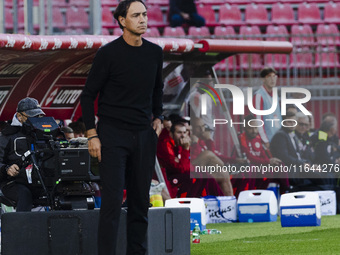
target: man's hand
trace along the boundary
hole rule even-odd
[[[160,119],[157,118],[153,121],[152,126],[155,131],[158,137],[160,135],[162,127],[162,124]]]
[[[190,15],[187,13],[182,12],[180,13],[182,17],[186,20],[190,20]]]
[[[14,177],[18,175],[19,174],[19,170],[20,170],[18,165],[16,164],[14,164],[10,166],[7,170],[7,174],[10,176]]]
[[[179,144],[179,145],[183,147],[183,149],[188,150],[189,150],[191,142],[191,140],[189,136],[187,136],[185,137],[180,139]]]
[[[279,165],[283,162],[279,159],[274,157],[272,158],[270,158],[270,165]]]
[[[87,131],[87,136],[89,140],[88,141],[88,148],[89,154],[93,157],[98,158],[98,161],[101,162],[101,143],[99,138],[93,136],[98,136],[96,130],[97,129],[91,129]],[[91,139],[90,139],[91,137],[95,137]]]

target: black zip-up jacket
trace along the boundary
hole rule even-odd
[[[22,131],[22,127],[18,126],[7,126],[0,134],[0,186],[1,188],[9,182],[14,181],[22,183],[27,183],[27,180],[25,168],[23,165],[23,157],[24,153],[28,151],[28,143],[26,137]],[[7,168],[16,163],[20,168],[20,173],[16,177],[12,177],[7,174]]]

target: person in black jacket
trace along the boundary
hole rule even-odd
[[[128,206],[127,223],[127,254],[146,254],[145,240],[148,223],[149,191],[153,172],[155,168],[155,158],[158,136],[161,130],[163,83],[162,79],[163,57],[162,48],[141,37],[147,30],[147,12],[144,2],[140,0],[126,0],[120,2],[114,15],[123,31],[122,36],[102,47],[98,50],[81,96],[81,103],[83,118],[87,131],[89,152],[91,156],[98,158],[102,189],[101,193],[102,197],[98,233],[98,255],[110,255],[115,254],[124,185],[126,185]],[[98,94],[98,113],[99,121],[96,129],[95,122],[94,102]]]
[[[36,99],[28,97],[21,100],[18,104],[16,113],[13,118],[11,125],[6,127],[0,134],[0,184],[1,190],[4,196],[16,202],[16,211],[31,211],[33,196],[37,195],[40,191],[39,189],[30,187],[32,166],[30,165],[23,165],[22,155],[29,150],[28,143],[22,129],[22,124],[26,121],[28,117],[36,117],[45,115]]]
[[[170,0],[169,4],[170,6],[169,17],[170,21],[170,25],[171,27],[175,27],[180,26],[185,23],[189,24],[191,26],[201,27],[205,25],[205,19],[197,13],[196,4],[195,6],[194,0]]]

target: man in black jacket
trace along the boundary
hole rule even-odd
[[[41,191],[30,187],[32,166],[28,165],[24,166],[22,159],[24,153],[28,151],[29,147],[26,139],[26,135],[23,133],[22,124],[26,121],[28,117],[36,117],[45,115],[36,99],[27,97],[21,100],[18,104],[16,113],[13,118],[11,125],[2,130],[0,137],[0,186],[3,194],[8,198],[16,202],[17,206],[16,211],[31,211],[32,205],[32,198],[35,194]]]
[[[170,4],[169,2],[170,7],[169,16],[170,22],[170,26],[173,27],[181,26],[182,24],[186,23],[192,26],[201,27],[205,25],[205,19],[197,13],[196,4],[195,6],[194,0],[170,0]]]
[[[140,0],[122,0],[116,9],[114,16],[118,21],[123,32],[122,36],[99,49],[94,60],[81,97],[81,103],[83,118],[87,131],[89,152],[91,156],[98,158],[102,189],[102,200],[100,212],[98,235],[98,255],[110,255],[115,254],[124,185],[126,183],[128,205],[127,224],[127,254],[145,254],[145,240],[148,223],[149,191],[155,164],[156,147],[159,134],[161,130],[163,85],[162,76],[163,53],[161,47],[150,42],[141,37],[147,30],[147,12],[144,2]],[[95,124],[94,102],[98,94],[98,115],[99,119],[97,130]]]

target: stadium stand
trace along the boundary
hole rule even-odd
[[[321,24],[320,23],[317,27],[316,34],[317,43],[318,45],[327,46],[331,46],[338,45],[340,44],[339,35],[339,31],[336,25],[334,24],[327,25]]]
[[[113,14],[109,6],[103,6],[102,9],[102,27],[105,28],[111,28],[116,27],[119,25],[115,23],[115,18],[114,20]]]
[[[262,68],[263,67],[262,63],[261,56],[260,54],[240,54],[240,68],[244,70],[251,68],[251,69],[258,70]],[[262,40],[260,28],[257,26],[249,26],[251,27],[242,26],[240,29],[240,39],[247,40]]]
[[[310,25],[293,25],[291,29],[291,41],[294,45],[299,46],[309,46],[314,45],[314,37],[312,29]]]
[[[197,6],[197,10],[198,14],[199,14],[204,17],[206,23],[205,25],[209,27],[213,26],[217,26],[218,24],[216,21],[215,13],[211,5],[205,5],[201,4]]]
[[[224,27],[220,26],[216,26],[214,30],[214,35],[216,39],[236,39],[236,34],[234,28],[231,26]]]
[[[309,47],[295,47],[293,50],[292,54],[290,56],[290,68],[301,69],[309,69],[313,67],[313,55]]]
[[[288,32],[286,26],[282,25],[278,26],[269,25],[266,29],[266,40],[271,41],[288,41]]]
[[[315,56],[315,63],[316,67],[327,68],[338,68],[340,67],[338,55],[336,52],[336,48],[333,46],[326,47],[318,46],[317,49]]]
[[[81,6],[85,7],[89,7],[89,1],[87,0],[69,0],[69,5],[72,6],[79,6],[77,7]]]
[[[101,0],[101,5],[103,6],[116,7],[119,3],[119,1],[117,0]]]
[[[262,4],[254,4],[254,3],[246,6],[245,13],[245,22],[250,25],[254,25],[265,26],[271,24],[271,23],[268,19],[268,14],[266,9],[264,5]]]
[[[294,17],[294,12],[292,6],[289,4],[288,4],[277,3],[272,5],[272,22],[273,24],[282,25],[292,25],[297,23],[297,22]]]
[[[67,9],[66,14],[66,23],[69,28],[73,28],[76,29],[78,28],[83,29],[87,29],[89,28],[88,15],[84,7],[78,6],[80,7],[71,6]]]
[[[166,37],[177,37],[181,38],[182,37],[186,37],[185,31],[184,31],[183,27],[174,27],[176,28],[169,27],[165,27],[164,29],[163,36]]]
[[[167,6],[169,4],[169,0],[147,0],[146,3],[148,5],[154,5],[163,6]]]
[[[205,38],[209,38],[210,37],[210,33],[208,27],[189,27],[188,34],[189,37],[195,39]]]
[[[322,19],[321,21],[320,11],[316,3],[303,3],[298,5],[298,19],[299,23],[308,24],[314,25],[317,24],[323,23]]]
[[[13,28],[13,17],[11,9],[7,7],[5,7],[5,29],[8,30],[12,30]]]
[[[120,36],[124,33],[123,32],[120,28],[115,28],[113,31],[113,35],[116,36]]]
[[[340,3],[329,2],[325,4],[324,9],[324,21],[327,23],[340,24]]]
[[[237,5],[232,5],[226,4],[220,6],[219,15],[219,23],[223,25],[237,26],[241,26],[246,24],[242,21],[242,19],[241,12]]]
[[[144,32],[146,33],[142,35],[145,37],[160,37],[160,35],[159,30],[155,27],[151,27],[153,28],[148,28],[146,32]]]
[[[159,6],[155,5],[153,6],[149,6],[148,11],[148,26],[151,27],[166,27],[168,24],[163,20],[163,16],[162,11]]]

